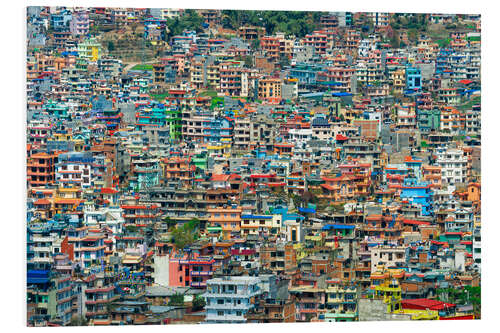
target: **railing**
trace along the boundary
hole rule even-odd
[[[209,276],[213,275],[213,272],[211,271],[191,271],[191,276]]]
[[[250,304],[239,304],[235,305],[233,302],[226,304],[215,304],[207,305],[206,304],[205,309],[221,310],[225,309],[232,310],[247,310],[250,308]]]

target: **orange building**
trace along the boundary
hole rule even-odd
[[[278,60],[280,56],[280,40],[278,37],[270,36],[266,36],[261,39],[261,48],[266,52],[266,56],[271,59],[276,60]]]
[[[323,196],[332,200],[337,201],[342,201],[346,200],[353,199],[356,195],[355,177],[351,175],[344,175],[332,178],[328,177],[322,177],[322,180],[326,183],[320,184],[323,189]]]
[[[479,203],[481,199],[481,184],[479,183],[472,183],[468,185],[467,192],[467,199],[468,201],[472,201],[474,203]]]
[[[422,174],[424,181],[428,182],[431,186],[433,188],[440,189],[441,187],[441,167],[439,166],[429,166],[426,165],[422,166]]]
[[[317,32],[312,33],[314,34],[309,34],[305,36],[304,40],[304,44],[307,45],[311,45],[315,48],[315,52],[319,54],[323,54],[326,53],[327,44],[327,40],[328,36],[325,34]]]
[[[238,30],[238,36],[243,39],[246,40],[253,40],[260,39],[264,36],[265,30],[263,27],[249,26],[243,26],[245,27],[240,27]]]
[[[231,239],[233,234],[238,235],[240,234],[241,218],[242,208],[232,207],[226,207],[212,208],[207,210],[209,215],[208,220],[211,226],[219,226],[222,228],[222,232],[223,238],[227,240]]]
[[[27,163],[27,178],[29,186],[33,187],[49,185],[55,183],[55,165],[57,162],[57,158],[58,154],[56,153],[49,154],[42,152],[40,153],[32,154]]]
[[[163,159],[163,175],[166,181],[173,180],[178,180],[182,182],[186,186],[192,184],[195,170],[196,170],[196,166],[191,163],[191,158],[172,157]]]

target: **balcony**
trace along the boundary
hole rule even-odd
[[[211,315],[207,314],[206,319],[206,321],[219,321],[242,322],[246,322],[246,318],[242,316],[228,315],[219,316],[215,315]]]
[[[110,287],[101,287],[93,288],[85,290],[85,293],[101,293],[108,292],[114,289],[116,287],[112,286],[108,286]]]
[[[36,257],[31,260],[35,263],[50,263],[52,262],[52,258],[48,257],[42,257],[44,258]]]
[[[49,247],[33,247],[33,251],[36,252],[51,252],[51,248]]]
[[[211,302],[213,303],[205,306],[205,309],[222,310],[226,309],[229,310],[247,310],[251,308],[251,305],[249,304],[239,304],[235,305],[234,303],[218,304],[213,304],[215,302]]]
[[[211,271],[191,271],[190,274],[192,276],[212,276],[213,274],[213,272]]]
[[[102,304],[110,303],[119,299],[120,297],[121,296],[117,295],[110,298],[101,299],[91,300],[87,300],[85,303],[85,305],[89,305]]]

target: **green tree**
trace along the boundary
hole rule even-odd
[[[175,228],[172,232],[172,236],[174,241],[174,243],[177,249],[182,249],[191,244],[197,239],[198,235],[198,229],[200,224],[199,220],[195,218],[186,223],[180,227]]]
[[[88,323],[87,319],[83,316],[75,316],[74,318],[73,316],[70,322],[69,326],[87,326],[88,324]]]
[[[171,306],[183,306],[184,304],[184,295],[183,295],[179,293],[174,294],[176,295],[171,296],[168,305]]]
[[[258,50],[260,47],[260,40],[258,39],[256,39],[252,41],[251,44],[251,48],[254,50]]]
[[[111,52],[115,50],[115,46],[113,41],[108,41],[108,43],[107,47],[109,52]]]
[[[196,218],[192,218],[184,227],[184,229],[192,232],[198,231],[197,230],[200,224],[200,220]]]
[[[400,46],[399,38],[398,38],[395,33],[390,40],[391,47],[394,48],[399,48]]]
[[[136,233],[138,231],[138,227],[134,225],[127,225],[125,228],[128,234],[129,233]]]
[[[182,228],[177,228],[173,230],[172,235],[174,242],[175,245],[177,249],[182,249],[191,244],[194,242],[194,237],[191,232],[183,230]]]
[[[169,217],[165,217],[163,220],[164,223],[166,223],[169,229],[176,226],[177,223]]]
[[[290,61],[288,57],[284,56],[281,56],[280,59],[279,63],[281,68],[283,69],[285,67],[290,65]]]
[[[192,305],[192,310],[194,311],[198,311],[203,310],[206,304],[205,300],[204,298],[200,296],[196,296],[193,300]]]
[[[252,56],[248,55],[246,57],[245,55],[244,62],[244,66],[247,68],[252,68],[253,66],[253,60]]]

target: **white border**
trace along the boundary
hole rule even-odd
[[[483,211],[482,218],[483,232],[482,321],[434,322],[396,322],[292,324],[204,325],[192,325],[147,326],[147,330],[178,332],[201,330],[205,332],[230,332],[237,330],[242,332],[286,330],[290,331],[317,330],[328,332],[335,330],[359,332],[384,332],[388,330],[400,330],[405,332],[448,331],[490,331],[499,317],[496,306],[499,286],[495,283],[498,271],[498,223],[495,214],[498,187],[498,153],[500,121],[495,103],[499,85],[499,76],[496,63],[500,60],[498,46],[498,5],[485,1],[405,1],[350,1],[346,2],[322,1],[295,2],[282,0],[269,1],[259,0],[248,2],[237,2],[233,0],[213,0],[209,2],[197,0],[171,1],[130,0],[31,1],[18,2],[12,1],[5,2],[2,12],[2,69],[8,74],[2,76],[2,116],[0,120],[2,137],[2,213],[1,220],[3,225],[2,234],[2,263],[1,276],[2,282],[1,315],[3,327],[6,332],[13,330],[25,331],[25,296],[24,286],[25,278],[25,165],[26,161],[25,134],[25,6],[30,5],[45,5],[128,7],[151,7],[241,9],[356,11],[443,13],[482,13],[482,81],[482,134]],[[93,332],[146,329],[137,326],[114,328],[92,328]],[[82,330],[87,328],[62,328],[62,330]],[[60,330],[53,328],[42,329],[51,331]]]

